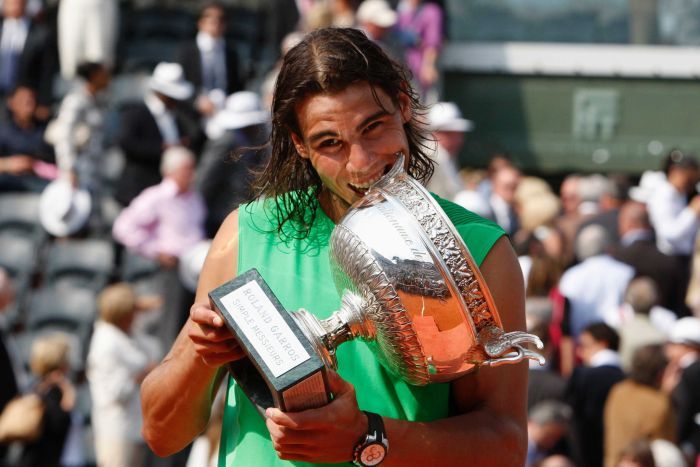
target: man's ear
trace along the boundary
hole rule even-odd
[[[399,95],[398,102],[399,108],[401,115],[402,124],[406,124],[413,118],[411,104],[409,96],[402,92]]]
[[[309,158],[308,153],[304,144],[302,140],[295,132],[291,132],[291,138],[297,152],[302,158]]]

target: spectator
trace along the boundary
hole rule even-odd
[[[443,11],[439,5],[428,0],[401,0],[398,5],[399,21],[398,25],[406,44],[406,62],[413,75],[417,90],[425,102],[429,103],[437,101],[438,95],[436,87],[439,77],[439,72],[437,67],[438,59],[443,40]]]
[[[604,323],[594,323],[587,326],[581,334],[578,352],[584,366],[575,368],[569,380],[567,390],[567,400],[573,410],[573,433],[578,456],[586,466],[595,467],[602,465],[604,436],[603,418],[604,408],[609,392],[614,385],[624,379],[624,374],[620,368],[620,359],[617,351],[619,347],[619,337],[616,331]]]
[[[332,14],[332,26],[337,27],[355,27],[355,11],[359,2],[356,0],[330,0],[330,6]]]
[[[100,467],[129,467],[142,465],[146,453],[145,444],[141,436],[142,421],[139,392],[141,382],[155,362],[155,355],[149,355],[147,347],[132,335],[132,324],[138,309],[138,303],[134,290],[127,284],[122,283],[108,286],[98,297],[99,319],[95,324],[94,330],[87,359],[87,374],[92,402],[92,423],[94,431],[97,462]]]
[[[75,404],[76,391],[68,378],[69,365],[68,361],[69,345],[67,337],[63,334],[58,333],[37,338],[32,344],[31,350],[30,365],[31,372],[38,378],[38,382],[34,385],[34,391],[41,396],[44,407],[41,436],[36,440],[25,444],[20,458],[16,467],[58,467],[71,423],[71,413]]]
[[[613,257],[618,260],[633,267],[635,271],[635,276],[647,276],[654,280],[659,290],[659,305],[670,310],[678,310],[683,299],[682,294],[683,288],[680,284],[681,279],[675,261],[670,257],[660,252],[655,242],[653,230],[649,221],[648,213],[645,205],[636,201],[627,201],[620,209],[618,224],[618,229],[620,237],[620,247],[614,252]]]
[[[194,155],[188,149],[181,147],[171,147],[164,152],[161,168],[164,179],[160,184],[146,189],[125,209],[120,214],[113,227],[114,238],[128,248],[144,256],[158,260],[163,267],[170,268],[176,266],[179,255],[204,238],[203,225],[205,210],[201,196],[192,189],[195,161]]]
[[[27,13],[26,0],[5,0],[2,4],[2,17],[0,21],[0,96],[9,95],[18,85],[30,87],[37,92],[39,104],[35,115],[42,120],[46,120],[49,116],[52,97],[55,56],[50,45],[49,30],[29,17]]]
[[[115,63],[119,17],[119,2],[115,0],[60,0],[58,10],[58,44],[61,72],[64,79],[69,80],[73,79],[76,73],[78,65],[83,62],[97,62],[102,63],[110,70]]]
[[[364,0],[360,5],[356,14],[356,19],[358,27],[364,31],[370,39],[378,43],[385,51],[389,56],[396,60],[403,61],[405,53],[401,39],[395,26],[398,20],[398,15],[385,0]]]
[[[632,357],[638,348],[647,345],[664,343],[668,335],[656,325],[650,317],[651,313],[658,301],[658,290],[654,281],[647,277],[637,277],[630,282],[625,293],[625,302],[623,306],[623,310],[628,307],[633,312],[629,318],[623,320],[619,328],[621,343],[620,353],[623,369],[628,372],[632,365]]]
[[[4,375],[0,380],[0,414],[7,403],[18,394],[18,384],[15,370],[16,366],[13,364],[13,360],[5,340],[4,332],[0,331],[0,375]],[[4,269],[0,268],[0,314],[7,311],[7,307],[14,301],[14,292],[8,274]],[[0,443],[0,464],[4,458],[7,452],[7,446]]]
[[[491,179],[491,194],[489,201],[495,220],[506,232],[511,237],[520,229],[520,223],[516,210],[515,199],[515,194],[521,179],[521,173],[517,168],[510,166],[496,170]]]
[[[57,116],[52,125],[52,134],[46,136],[54,144],[57,164],[63,178],[71,180],[72,184],[88,190],[98,199],[102,182],[100,174],[104,149],[104,110],[100,102],[100,95],[108,87],[110,80],[110,72],[104,64],[93,62],[82,62],[77,66],[76,73],[79,79],[77,86],[63,99]]]
[[[562,294],[569,301],[570,309],[570,320],[572,336],[577,337],[587,324],[598,321],[607,321],[610,315],[616,313],[622,301],[623,295],[627,285],[634,275],[634,271],[631,267],[612,258],[609,253],[611,243],[604,228],[596,224],[583,229],[576,242],[576,253],[581,262],[565,271],[561,279],[559,287]]]
[[[158,327],[162,345],[167,348],[171,345],[183,318],[187,313],[191,299],[190,294],[184,289],[179,277],[177,268],[180,256],[204,239],[204,226],[206,211],[202,197],[192,189],[195,160],[193,153],[184,147],[171,147],[164,152],[161,168],[164,179],[160,184],[146,189],[123,210],[114,222],[113,235],[116,240],[134,252],[157,261],[163,270],[160,275],[165,299],[164,311],[169,314]]]
[[[553,351],[549,334],[547,322],[542,322],[535,325],[530,331],[539,337],[543,343],[542,355],[545,356],[547,363],[543,366],[537,365],[530,365],[528,384],[528,409],[532,409],[538,404],[546,400],[556,400],[562,402],[565,400],[566,380],[552,368],[551,363],[552,363]],[[532,307],[532,300],[526,300],[526,312],[528,312],[528,308]]]
[[[666,175],[666,180],[660,182],[649,199],[647,205],[651,222],[656,234],[657,246],[661,252],[674,257],[679,275],[679,282],[683,288],[680,294],[683,300],[675,311],[681,316],[686,316],[691,312],[685,305],[684,300],[690,278],[690,263],[700,222],[700,195],[695,195],[688,203],[688,196],[692,194],[700,177],[698,162],[694,156],[676,149],[671,151],[664,161],[664,171]]]
[[[182,66],[185,79],[194,85],[196,94],[195,108],[201,115],[209,117],[213,116],[218,107],[222,106],[224,97],[244,88],[246,74],[236,52],[235,45],[226,39],[226,11],[224,5],[216,2],[208,2],[201,9],[197,24],[198,33],[195,39],[182,44],[179,50],[177,62]]]
[[[268,126],[270,119],[269,111],[263,109],[260,97],[251,91],[240,91],[231,95],[227,100],[225,110],[218,113],[211,123],[217,129],[216,133],[221,133],[217,138],[208,142],[204,149],[197,177],[197,189],[203,196],[207,209],[206,231],[208,236],[212,237],[227,215],[250,196],[254,169],[259,169],[266,159],[266,153],[261,150],[252,150],[241,152],[242,148],[256,148],[264,144],[268,135]]]
[[[700,424],[698,424],[698,414],[700,414],[700,318],[686,317],[677,321],[672,330],[665,348],[666,355],[669,361],[669,367],[666,373],[664,385],[666,390],[671,392],[674,405],[678,418],[677,432],[679,445],[691,464],[700,461]]]
[[[116,188],[115,199],[125,207],[145,188],[158,184],[161,179],[159,169],[163,150],[169,147],[182,145],[189,147],[194,145],[196,136],[195,123],[188,119],[187,115],[178,108],[178,103],[189,99],[193,93],[193,85],[184,78],[182,67],[174,63],[160,63],[155,68],[149,82],[149,89],[142,102],[129,105],[121,112],[120,129],[117,141],[125,156],[126,162]]]
[[[605,467],[614,467],[623,450],[629,443],[638,438],[655,439],[660,438],[675,442],[675,417],[670,397],[661,391],[662,376],[667,363],[661,345],[649,345],[638,348],[634,354],[628,378],[614,386],[610,392],[605,405],[604,419],[605,447]]]
[[[435,170],[427,186],[428,190],[447,200],[453,201],[457,194],[465,189],[459,174],[458,167],[458,158],[464,139],[464,134],[472,128],[472,122],[463,118],[458,106],[452,102],[439,102],[432,106],[428,115],[429,126],[436,140],[437,145],[434,157],[435,163]]]
[[[570,407],[562,402],[552,401],[543,401],[538,404],[529,411],[528,422],[528,450],[526,462],[526,467],[533,467],[546,458],[555,452],[555,448],[562,443],[568,431],[571,420],[572,412]]]
[[[579,231],[589,225],[597,224],[604,226],[615,246],[619,243],[618,219],[621,206],[628,198],[628,193],[630,186],[630,181],[623,175],[617,174],[608,176],[601,180],[602,184],[602,191],[598,201],[598,213],[587,219],[579,226]]]
[[[579,192],[579,188],[581,184],[582,176],[577,174],[567,175],[560,187],[559,193],[562,209],[562,215],[557,219],[556,224],[557,228],[563,234],[564,245],[563,264],[568,265],[574,261],[574,240],[576,236],[583,217],[579,210],[581,199]]]
[[[626,446],[619,456],[615,465],[617,467],[657,467],[649,441],[645,439],[638,439]]]
[[[55,174],[52,149],[44,141],[44,134],[45,126],[34,119],[37,106],[36,93],[28,87],[18,86],[9,96],[7,100],[7,106],[10,113],[8,121],[0,127],[0,192],[13,191],[24,191],[41,192],[48,183],[47,177]]]

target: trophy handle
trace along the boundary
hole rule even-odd
[[[494,326],[490,326],[482,329],[479,333],[479,345],[475,346],[469,353],[468,360],[477,362],[481,365],[490,366],[498,366],[506,364],[516,363],[525,359],[530,359],[535,360],[541,365],[545,365],[545,357],[525,346],[529,344],[534,345],[539,349],[543,349],[543,344],[539,337],[522,331],[505,332],[499,328]]]

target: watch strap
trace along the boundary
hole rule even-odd
[[[354,449],[353,458],[353,463],[356,465],[365,466],[361,459],[361,456],[364,449],[373,444],[381,444],[384,448],[384,456],[382,456],[382,461],[388,452],[389,444],[384,425],[383,420],[381,416],[373,412],[363,411],[366,415],[368,420],[368,430],[366,435],[357,444]],[[378,465],[381,461],[371,464],[374,465]]]

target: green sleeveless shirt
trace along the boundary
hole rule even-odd
[[[274,220],[264,206],[264,202],[260,201],[239,207],[239,235],[238,274],[255,267],[267,282],[285,308],[289,310],[304,308],[324,320],[339,308],[340,298],[332,280],[328,251],[329,238],[335,224],[319,209],[309,237],[303,240],[282,241],[274,231]],[[364,342],[357,340],[344,343],[337,349],[338,372],[346,380],[354,385],[359,407],[392,418],[416,421],[429,421],[448,417],[449,384],[434,384],[420,387],[409,385],[385,371]],[[311,464],[279,460],[273,448],[264,420],[230,377],[228,388],[219,456],[219,467],[245,466],[303,466]],[[436,197],[440,205],[454,224],[479,266],[493,245],[505,233],[499,226],[454,204]]]

